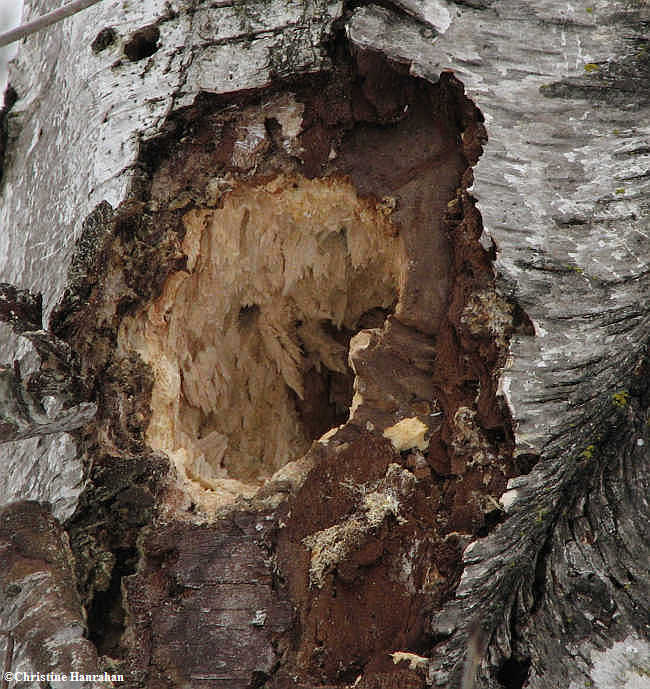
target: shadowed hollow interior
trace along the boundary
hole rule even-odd
[[[405,267],[404,248],[391,219],[391,201],[376,202],[360,198],[348,180],[331,177],[312,180],[293,172],[251,182],[234,183],[218,208],[195,208],[184,214],[186,269],[168,277],[161,296],[138,314],[123,319],[118,344],[122,351],[136,350],[151,367],[154,379],[147,442],[172,458],[181,474],[213,492],[218,503],[226,504],[242,494],[249,495],[288,462],[302,456],[315,438],[332,426],[346,421],[352,394],[352,376],[347,362],[349,338],[358,330],[379,325],[398,300]]]

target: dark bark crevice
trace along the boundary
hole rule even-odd
[[[596,658],[614,643],[626,640],[631,647],[646,635],[642,618],[645,614],[649,581],[647,567],[647,537],[638,532],[647,521],[640,517],[645,511],[643,495],[647,494],[648,487],[645,472],[648,405],[644,395],[648,380],[639,375],[647,364],[647,356],[641,355],[627,388],[635,393],[612,398],[611,408],[601,411],[602,422],[598,434],[573,460],[576,468],[565,485],[565,495],[557,504],[557,518],[538,554],[532,584],[521,583],[517,606],[512,614],[517,623],[507,631],[512,649],[508,657],[530,665],[526,687],[546,687],[576,675],[576,665],[563,651],[568,645],[587,657]],[[590,666],[580,667],[585,682],[590,680]],[[500,670],[486,683],[504,681]],[[635,554],[629,552],[629,543],[635,543]]]

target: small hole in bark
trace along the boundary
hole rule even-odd
[[[124,45],[124,52],[129,60],[135,62],[150,56],[154,54],[159,48],[158,43],[160,36],[160,32],[157,26],[148,26],[133,33],[129,41]]]
[[[114,554],[116,559],[114,564],[108,589],[104,591],[97,591],[94,596],[88,612],[88,629],[89,638],[96,647],[99,654],[115,658],[122,658],[123,652],[120,642],[124,629],[124,610],[122,604],[121,584],[122,577],[134,574],[137,557],[137,552],[134,548],[117,549]]]
[[[521,660],[511,657],[505,661],[499,670],[497,678],[501,685],[506,689],[521,689],[524,685],[529,675],[531,661],[527,658]]]
[[[117,39],[117,33],[113,27],[104,27],[97,35],[91,44],[91,48],[93,53],[97,54],[115,43]]]

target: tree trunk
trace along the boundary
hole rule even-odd
[[[24,41],[10,78],[14,94],[1,118],[0,315],[2,321],[0,385],[0,645],[8,686],[212,687],[222,689],[490,687],[641,687],[650,673],[648,483],[648,146],[650,105],[647,6],[638,0],[595,4],[406,0],[380,3],[275,0],[142,2],[105,1]],[[36,0],[25,9],[31,18],[54,8]]]

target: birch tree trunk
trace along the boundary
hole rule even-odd
[[[12,91],[1,119],[0,294],[0,459],[0,659],[4,657],[4,687],[212,687],[221,689],[354,687],[364,689],[645,687],[649,676],[648,309],[649,9],[640,0],[557,2],[407,0],[373,3],[323,0],[105,1],[24,41],[10,77]],[[55,8],[47,0],[26,2],[26,19]]]

